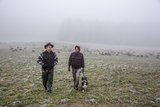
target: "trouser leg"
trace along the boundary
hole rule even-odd
[[[47,72],[43,71],[42,74],[42,82],[45,89],[46,91],[47,89],[47,82],[48,76]]]
[[[79,69],[72,68],[72,72],[74,84],[74,88],[76,88],[77,90],[79,83],[79,78],[81,70]]]
[[[76,80],[76,69],[72,68],[72,73],[74,85],[75,88]]]
[[[79,69],[77,69],[76,72],[76,81],[75,85],[78,89],[79,84],[80,74],[81,70]]]
[[[54,69],[50,70],[49,69],[48,73],[47,86],[47,90],[52,90],[53,80],[54,73],[53,70]]]

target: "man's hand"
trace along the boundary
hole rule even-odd
[[[59,63],[56,61],[55,60],[54,65],[57,65]]]
[[[39,63],[42,67],[44,64],[43,62],[39,62]]]
[[[81,70],[83,74],[84,71],[84,68],[82,66]]]

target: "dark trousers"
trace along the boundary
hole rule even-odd
[[[46,70],[42,69],[42,77],[43,85],[46,90],[52,90],[53,78],[54,74],[53,70],[54,71],[53,69],[50,70]]]

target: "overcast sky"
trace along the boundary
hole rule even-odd
[[[160,0],[0,0],[0,42],[25,41],[66,41],[75,42],[73,41],[85,42],[102,43],[120,45],[150,46],[160,46]]]

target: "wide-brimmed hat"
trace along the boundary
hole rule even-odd
[[[51,46],[53,49],[54,45],[49,42],[50,43],[45,44],[44,46],[45,50],[48,46]]]

